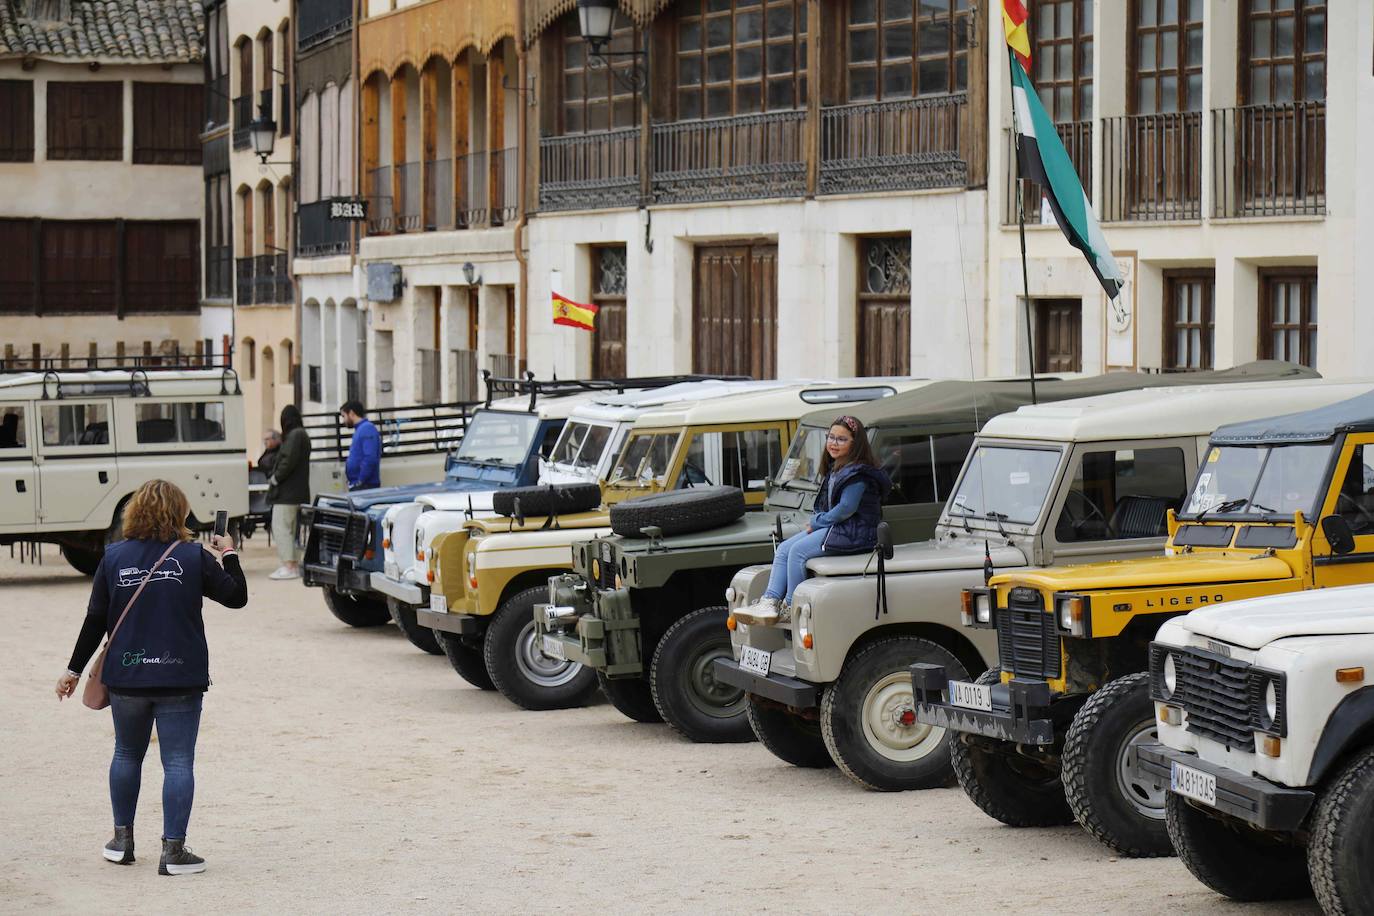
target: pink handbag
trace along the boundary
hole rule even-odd
[[[96,710],[107,708],[110,704],[109,693],[102,679],[103,667],[109,646],[133,605],[154,574],[180,542],[174,541],[149,571],[133,594],[95,659],[83,690],[82,702],[86,707]]]

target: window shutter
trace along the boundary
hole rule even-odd
[[[23,162],[33,162],[34,129],[33,86],[32,80],[0,80],[0,161]]]

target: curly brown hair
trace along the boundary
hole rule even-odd
[[[127,539],[149,540],[161,543],[169,543],[176,540],[190,541],[194,536],[186,524],[190,511],[188,498],[180,488],[166,480],[156,479],[145,483],[136,491],[123,509],[122,528],[123,536]]]

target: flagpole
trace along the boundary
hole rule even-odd
[[[1029,363],[1029,374],[1032,404],[1038,403],[1037,398],[1035,360],[1034,329],[1029,289],[1024,210],[1024,188],[1022,183],[1025,179],[1021,176],[1021,132],[1017,126],[1017,118],[1015,106],[1015,86],[1013,72],[1011,68],[1015,61],[1013,49],[1008,47],[1008,79],[1013,111],[1013,132],[1015,143],[1017,177],[1015,187],[1023,284],[1023,298],[1027,335],[1027,348]]]

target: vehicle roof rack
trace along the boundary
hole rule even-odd
[[[490,407],[496,395],[512,397],[528,394],[530,398],[528,410],[534,411],[539,397],[560,397],[596,391],[621,393],[630,389],[650,389],[688,382],[715,380],[728,381],[749,381],[750,376],[694,374],[594,379],[561,379],[538,380],[530,370],[517,378],[494,377],[490,370],[483,369],[482,376],[487,391],[485,406]]]
[[[127,395],[131,397],[151,397],[151,380],[157,373],[216,369],[220,370],[221,395],[242,394],[238,375],[232,367],[223,363],[208,361],[173,363],[164,362],[130,366],[127,359],[124,364],[102,368],[97,365],[83,368],[74,366],[58,367],[56,359],[44,359],[37,361],[39,368],[35,368],[35,360],[0,360],[0,375],[42,372],[42,400],[61,399],[68,396],[88,396],[98,394]],[[69,377],[75,374],[96,371],[112,373],[128,370],[128,378],[115,377],[97,380],[76,380]],[[88,361],[96,362],[104,358],[96,357]]]

